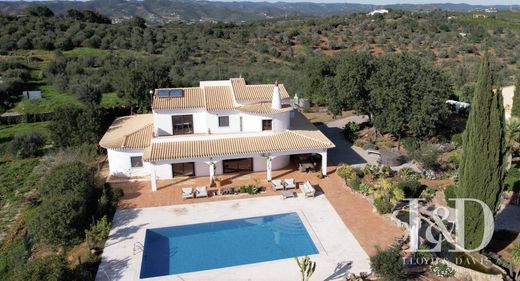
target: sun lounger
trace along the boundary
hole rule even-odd
[[[281,180],[273,180],[272,181],[271,180],[272,186],[275,191],[279,190],[283,190],[284,188],[284,187]]]
[[[198,198],[203,197],[207,197],[208,195],[207,190],[205,186],[201,186],[203,187],[196,187],[196,197]]]
[[[284,182],[285,189],[295,189],[296,187],[295,180],[293,179],[285,179]]]
[[[311,185],[309,181],[304,182],[306,183],[300,184],[300,188],[302,192],[303,193],[304,193],[306,197],[314,197],[315,195],[315,190],[313,186]]]
[[[182,188],[182,197],[183,199],[192,198],[194,197],[193,190],[193,188]]]

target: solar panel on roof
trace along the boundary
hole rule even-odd
[[[174,89],[170,91],[170,96],[173,97],[182,97],[183,95],[183,91],[180,89]]]
[[[159,97],[183,97],[183,93],[182,89],[158,89],[156,93],[156,96]]]

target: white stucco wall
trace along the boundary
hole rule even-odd
[[[262,132],[262,120],[273,120],[273,132],[282,132],[290,127],[290,113],[288,112],[272,115],[261,115],[238,112],[233,110],[221,111],[212,111],[208,112],[202,109],[190,110],[157,110],[153,112],[154,120],[154,130],[157,136],[163,136],[171,135],[173,131],[172,116],[179,115],[193,115],[193,124],[194,134],[208,134],[208,127],[212,134],[249,133],[252,132]],[[229,127],[219,127],[219,116],[229,116]],[[189,135],[184,136],[175,136],[178,137],[189,137]],[[242,129],[240,123],[242,118]]]
[[[153,110],[154,126],[154,132],[158,135],[170,135],[173,133],[172,116],[181,115],[193,115],[193,127],[194,133],[207,133],[206,114],[205,109],[179,109],[175,110]]]
[[[157,179],[172,179],[172,171],[171,164],[174,163],[191,162],[195,162],[195,176],[209,176],[209,165],[203,160],[198,159],[194,160],[188,159],[183,160],[167,161],[162,161],[154,164]],[[215,175],[223,175],[223,160],[226,159],[249,158],[253,158],[253,171],[258,172],[262,171],[266,171],[267,167],[267,160],[263,157],[259,155],[251,155],[247,156],[238,156],[222,158],[216,158],[212,161],[216,161],[215,170]],[[290,155],[276,156],[272,161],[272,169],[275,170],[285,168],[289,164],[290,160]]]
[[[109,171],[110,175],[132,177],[150,175],[150,162],[143,162],[143,167],[139,168],[131,168],[131,162],[130,157],[137,156],[143,156],[143,150],[139,149],[131,150],[132,149],[124,150],[116,150],[108,149],[107,151],[109,162]]]
[[[240,133],[240,114],[235,111],[213,111],[207,113],[207,119],[206,123],[212,134],[236,133]],[[219,127],[219,116],[229,116],[229,127]]]

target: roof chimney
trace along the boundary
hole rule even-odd
[[[278,110],[282,108],[281,103],[281,98],[279,89],[278,85],[278,81],[276,79],[273,91],[272,102],[272,109],[274,109]]]

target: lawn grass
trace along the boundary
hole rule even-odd
[[[50,135],[49,126],[50,122],[46,120],[46,122],[24,123],[17,124],[13,125],[0,125],[0,144],[10,141],[17,133],[38,132],[44,137],[47,144],[50,143]]]
[[[64,93],[58,91],[52,86],[45,85],[43,86],[39,86],[37,89],[42,91],[42,99],[38,100],[21,100],[13,109],[9,110],[20,113],[34,113],[51,112],[55,110],[58,106],[65,106],[78,105],[81,103],[74,96]]]
[[[127,101],[119,97],[116,92],[110,92],[112,93],[107,93],[103,94],[100,106],[104,108],[109,108],[128,105]]]

